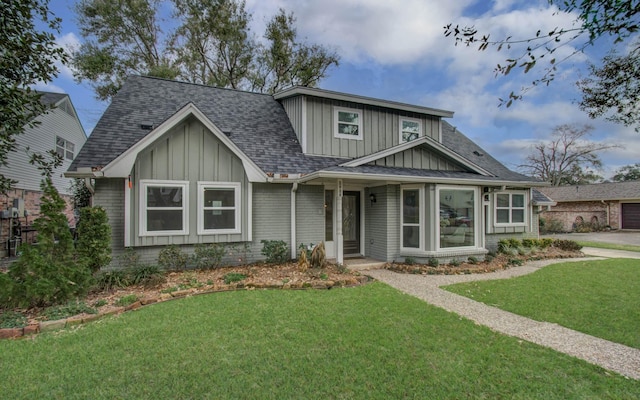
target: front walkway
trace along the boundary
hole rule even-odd
[[[501,279],[525,275],[552,263],[596,259],[600,258],[582,258],[578,259],[547,260],[530,262],[523,266],[486,274],[462,275],[421,275],[401,274],[382,269],[366,271],[367,275],[436,306],[463,316],[498,332],[523,339],[581,359],[631,378],[640,380],[640,350],[581,333],[552,323],[535,321],[470,299],[441,289],[440,286],[469,281]]]

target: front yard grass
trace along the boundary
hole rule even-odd
[[[590,247],[607,249],[640,252],[640,246],[635,245],[623,244],[619,244],[602,242],[584,241],[577,241],[577,243],[583,247]]]
[[[505,310],[540,321],[552,322],[591,335],[640,349],[640,259],[609,259],[598,261],[584,261],[563,263],[548,266],[532,274],[512,279],[464,283],[444,287],[444,289]]]
[[[0,377],[3,398],[20,399],[46,398],[73,399],[247,398],[256,399],[319,398],[327,399],[454,398],[564,399],[573,398],[634,398],[640,391],[640,381],[629,380],[582,361],[536,345],[497,333],[377,282],[359,287],[327,290],[281,291],[255,290],[202,295],[152,305],[136,311],[53,333],[40,334],[31,339],[0,341]]]

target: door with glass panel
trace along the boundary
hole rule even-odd
[[[344,255],[353,255],[361,253],[360,244],[360,192],[345,191],[343,194],[342,207],[343,246]]]

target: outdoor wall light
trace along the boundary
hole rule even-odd
[[[369,197],[371,204],[372,205],[377,202],[376,195],[372,193],[371,193]]]

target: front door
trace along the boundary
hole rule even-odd
[[[343,191],[342,210],[342,215],[343,219],[342,223],[343,231],[343,255],[360,255],[360,192],[352,191]]]

